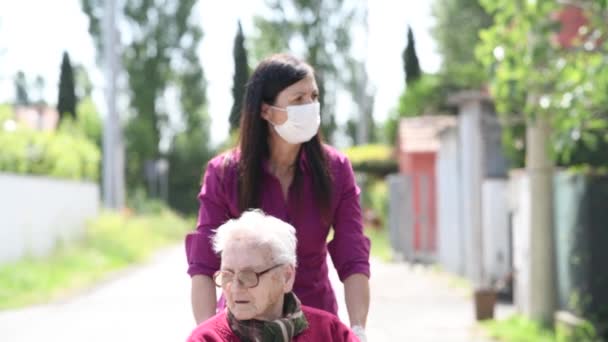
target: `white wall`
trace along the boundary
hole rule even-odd
[[[530,285],[530,269],[528,261],[530,257],[530,239],[531,235],[530,226],[530,187],[528,174],[521,170],[510,172],[509,189],[509,205],[512,215],[513,262],[515,275],[514,290],[514,302],[519,312],[526,314],[530,314],[530,302],[531,298]]]
[[[482,241],[481,187],[483,172],[481,124],[482,107],[480,102],[475,100],[468,100],[460,105],[460,113],[458,118],[459,134],[459,144],[461,160],[460,167],[461,186],[462,220],[463,232],[465,236],[465,256],[466,274],[475,287],[483,285],[484,278],[482,266]]]
[[[94,218],[98,213],[99,205],[99,190],[97,184],[30,176],[21,176],[9,174],[0,174],[0,263],[15,261],[25,256],[43,256],[49,254],[59,241],[70,241],[80,236],[84,231],[86,219]]]
[[[483,234],[483,250],[485,276],[489,279],[493,281],[503,280],[511,271],[511,258],[510,243],[511,239],[509,226],[508,189],[508,183],[507,179],[497,178],[495,179],[485,179],[482,186],[483,206],[482,210]]]
[[[401,259],[412,260],[413,256],[413,218],[411,182],[410,178],[397,173],[398,174],[392,174],[386,177],[389,189],[389,206],[388,210],[389,220],[389,229],[391,246],[396,254],[396,259]]]
[[[444,130],[440,137],[441,141],[437,157],[436,177],[437,181],[437,208],[438,246],[439,260],[443,268],[453,273],[465,276],[465,261],[464,242],[465,238],[461,220],[461,211],[462,205],[460,187],[460,167],[458,137],[458,129],[455,127]]]

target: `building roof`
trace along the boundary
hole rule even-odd
[[[412,153],[421,152],[433,152],[438,150],[440,144],[439,133],[447,127],[453,127],[457,125],[457,118],[453,116],[441,115],[429,115],[402,119],[399,123],[398,138],[399,150],[402,152]]]
[[[44,131],[54,131],[57,127],[59,119],[59,115],[56,109],[46,106],[39,106],[33,105],[31,106],[16,106],[14,110],[15,114],[15,119],[19,122],[33,129]]]

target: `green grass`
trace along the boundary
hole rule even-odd
[[[536,322],[519,315],[515,315],[505,320],[493,320],[481,323],[490,336],[505,342],[552,342],[556,341],[556,337],[552,330],[543,326]]]
[[[0,266],[0,309],[14,308],[48,301],[89,285],[106,276],[111,272],[137,262],[145,261],[157,248],[182,240],[186,232],[194,226],[193,222],[184,219],[164,209],[158,214],[142,216],[133,216],[114,213],[104,213],[88,225],[86,237],[80,242],[58,248],[56,252],[47,258],[41,259],[28,258],[18,262]]]
[[[392,250],[390,246],[388,234],[387,229],[383,228],[376,229],[372,228],[365,228],[365,234],[371,241],[371,255],[385,262],[390,262],[392,259]]]

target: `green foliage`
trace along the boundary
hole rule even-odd
[[[80,132],[88,139],[100,148],[101,148],[102,138],[102,121],[91,97],[85,97],[77,104],[77,122]]]
[[[394,142],[396,138],[399,120],[404,117],[420,116],[426,114],[436,114],[446,112],[452,112],[454,109],[447,105],[446,101],[449,91],[439,76],[430,74],[424,74],[420,79],[411,86],[407,87],[400,97],[397,110],[389,114],[389,117],[385,125],[385,131],[390,143]]]
[[[405,76],[405,83],[408,87],[414,85],[416,81],[420,78],[422,74],[419,63],[415,48],[415,42],[413,34],[411,27],[408,26],[407,39],[407,44],[402,54]]]
[[[354,144],[364,144],[376,142],[378,139],[376,132],[376,127],[373,116],[373,110],[375,98],[375,91],[369,80],[369,76],[364,63],[360,61],[352,59],[349,62],[348,67],[350,78],[345,84],[346,88],[350,93],[355,106],[352,114],[346,125],[346,132],[349,136]],[[363,134],[359,131],[365,126],[366,124],[367,134]]]
[[[169,157],[169,203],[172,207],[183,213],[190,214],[195,214],[198,209],[197,195],[200,190],[202,178],[204,173],[207,161],[213,156],[214,152],[206,147],[208,137],[204,134],[202,130],[196,130],[189,133],[185,132],[177,135]]]
[[[247,53],[244,43],[245,38],[244,37],[240,21],[239,20],[237,34],[235,37],[233,50],[234,64],[235,69],[233,77],[233,88],[232,86],[233,104],[229,118],[230,126],[230,130],[233,131],[239,127],[241,114],[240,115],[245,92],[245,87],[249,77],[249,69]]]
[[[433,0],[432,13],[435,19],[435,24],[431,32],[438,47],[438,51],[442,58],[442,62],[440,75],[441,81],[445,86],[454,90],[465,89],[477,89],[486,82],[488,75],[486,71],[475,58],[475,47],[479,41],[479,31],[492,25],[492,18],[480,4],[480,0]]]
[[[127,158],[127,182],[130,191],[139,188],[145,188],[144,166],[147,161],[158,160],[164,152],[171,155],[172,151],[160,151],[161,136],[168,137],[170,143],[177,133],[202,135],[206,139],[199,139],[196,148],[207,150],[209,139],[206,111],[206,84],[198,53],[199,46],[203,33],[194,14],[197,13],[197,0],[183,0],[175,2],[175,6],[168,6],[163,2],[127,0],[120,9],[122,19],[119,23],[123,32],[132,32],[131,39],[122,48],[121,59],[128,77],[130,104],[130,119],[125,128],[125,138]],[[98,56],[102,57],[103,41],[101,26],[104,2],[100,0],[81,0],[83,10],[89,18],[89,31],[98,49]],[[169,90],[173,90],[179,97],[177,113],[181,114],[181,127],[172,127],[168,113],[169,103],[166,95]],[[171,177],[179,178],[182,172],[191,173],[193,170],[172,168]]]
[[[507,342],[513,341],[522,342],[551,342],[555,341],[555,336],[551,331],[543,327],[538,323],[530,320],[521,316],[513,316],[505,320],[495,321],[490,321],[482,323],[483,327],[488,331],[491,337]]]
[[[569,327],[563,324],[557,324],[555,329],[556,339],[559,342],[567,342],[590,341],[599,341],[603,340],[599,337],[595,328],[589,321],[583,320],[581,324],[575,327]]]
[[[70,115],[72,118],[76,118],[76,103],[77,101],[75,91],[74,73],[73,72],[72,67],[68,53],[64,52],[62,58],[58,97],[57,108],[61,119],[66,115]]]
[[[300,56],[315,68],[322,109],[322,122],[321,129],[324,137],[331,141],[336,127],[334,111],[336,98],[336,89],[350,80],[352,76],[348,67],[352,62],[350,28],[364,20],[364,12],[362,7],[353,2],[348,2],[341,0],[267,0],[269,11],[267,16],[254,18],[254,22],[257,32],[252,44],[257,62],[270,54],[280,52],[287,52],[290,48],[303,46],[304,51],[298,51]]]
[[[398,167],[394,157],[393,147],[386,145],[373,144],[371,145],[360,145],[348,148],[344,152],[350,160],[355,171],[365,173],[378,178],[381,178],[390,173],[397,172]]]
[[[574,328],[568,328],[558,323],[555,331],[523,316],[519,315],[514,315],[504,320],[493,320],[482,323],[482,325],[491,336],[505,342],[551,342],[556,341],[558,342],[601,341],[591,323],[585,321],[580,325]]]
[[[13,106],[9,104],[0,104],[0,124],[2,124],[7,120],[13,118],[14,114],[13,110]],[[1,125],[0,129],[2,129]]]
[[[379,259],[385,262],[389,262],[393,260],[393,252],[391,246],[390,246],[388,229],[384,227],[377,229],[369,227],[365,227],[365,234],[370,240],[371,244],[371,248],[370,252],[371,256]]]
[[[482,326],[487,330],[491,337],[507,342],[552,342],[556,341],[555,336],[551,330],[543,327],[538,323],[530,320],[521,316],[516,315],[504,320],[493,320],[482,323]]]
[[[15,76],[14,83],[16,97],[15,100],[15,104],[20,105],[27,105],[31,104],[28,92],[29,86],[25,75],[22,71],[18,71]]]
[[[85,67],[82,65],[75,65],[73,68],[74,78],[75,84],[76,98],[80,100],[91,96],[93,88],[92,82]]]
[[[565,48],[557,44],[554,38],[561,28],[554,15],[564,8],[560,3],[550,0],[524,1],[503,1],[481,0],[483,7],[494,16],[494,25],[480,33],[481,41],[477,49],[477,57],[491,73],[491,88],[498,112],[506,122],[515,122],[541,115],[549,118],[553,129],[552,143],[553,155],[559,165],[569,166],[583,164],[599,167],[608,165],[608,159],[604,152],[608,142],[608,112],[606,92],[608,88],[608,71],[606,67],[608,51],[608,28],[605,24],[605,19],[608,14],[604,1],[578,1],[589,23],[581,29],[571,48]]]
[[[349,159],[353,165],[366,161],[375,160],[387,160],[394,159],[394,154],[393,147],[389,145],[373,144],[368,145],[361,145],[348,148],[344,152]]]
[[[112,272],[135,262],[139,262],[146,259],[157,249],[168,244],[182,240],[185,233],[193,227],[194,222],[180,218],[164,208],[156,214],[143,216],[132,216],[114,213],[104,213],[88,225],[85,239],[79,242],[62,246],[52,256],[41,259],[30,258],[11,264],[0,266],[0,309],[20,307],[31,304],[44,302],[67,294],[72,291],[92,285]]]
[[[386,181],[372,178],[364,177],[364,181],[360,182],[362,207],[364,212],[364,216],[370,215],[363,220],[366,224],[365,229],[365,234],[371,241],[371,255],[383,261],[387,262],[392,260],[392,250],[389,243],[388,228],[386,225],[388,218],[388,189]],[[379,225],[375,225],[369,220],[375,220]]]
[[[359,133],[361,122],[361,118],[351,118],[347,120],[345,130],[346,130],[346,134],[350,137],[352,144],[358,145],[359,144],[371,143],[375,143],[379,142],[377,128],[371,112],[367,112],[359,111],[359,114],[362,114],[366,116],[365,120],[368,120],[368,126],[367,128],[368,132],[367,141],[358,141]]]
[[[406,117],[419,116],[425,114],[434,114],[447,108],[444,103],[447,96],[447,91],[442,88],[441,80],[436,75],[425,75],[412,86],[407,88],[401,96],[400,95],[398,110],[400,117]]]
[[[84,137],[72,134],[76,127],[71,121],[67,121],[58,132],[39,132],[21,127],[13,131],[0,130],[0,171],[21,174],[31,174],[70,179],[96,181],[99,176],[99,170],[100,153],[97,146]]]
[[[369,193],[368,202],[363,201],[365,205],[373,210],[380,218],[383,223],[387,222],[388,218],[388,188],[387,184],[385,180],[373,180],[367,187],[367,192]],[[388,229],[384,223],[382,228]]]

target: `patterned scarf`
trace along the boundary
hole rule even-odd
[[[301,309],[301,303],[292,291],[284,296],[283,317],[273,321],[249,320],[240,321],[235,318],[229,310],[227,316],[228,323],[233,332],[244,342],[289,342],[295,336],[302,332],[308,327],[308,323]]]

